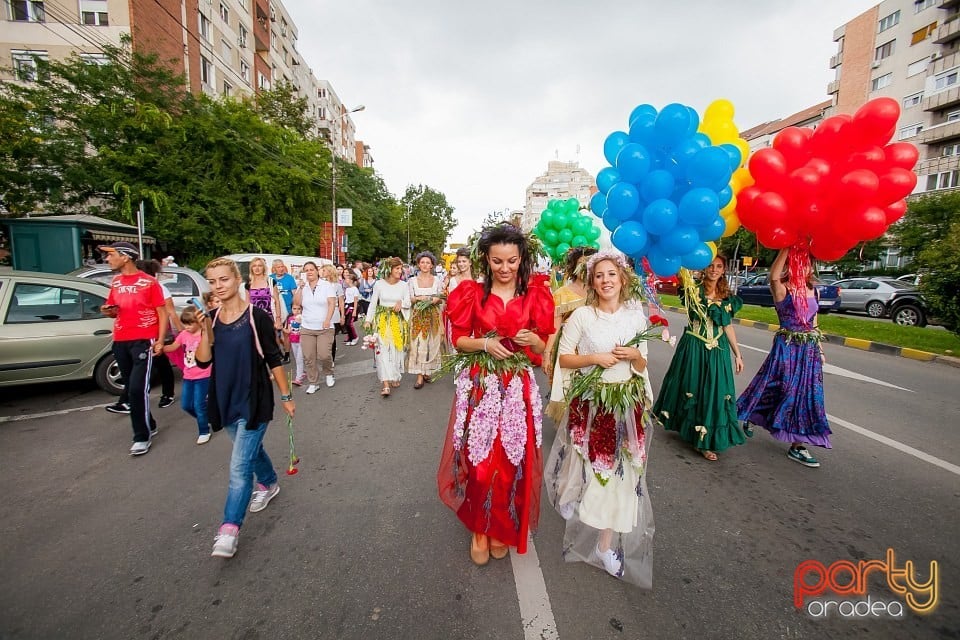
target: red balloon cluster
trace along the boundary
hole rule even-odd
[[[772,147],[752,154],[748,166],[756,184],[745,188],[738,194],[737,212],[743,225],[757,234],[759,242],[768,248],[779,249],[807,241],[813,256],[821,260],[837,260],[860,242],[880,238],[906,211],[905,197],[913,191],[918,178],[912,170],[920,155],[915,146],[904,142],[889,143],[896,129],[900,108],[897,101],[884,97],[869,101],[852,116],[838,115],[825,119],[817,129],[790,127],[781,130],[774,139]]]

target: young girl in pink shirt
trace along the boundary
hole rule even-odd
[[[211,435],[207,412],[207,405],[211,368],[201,368],[196,365],[195,352],[201,338],[200,325],[195,307],[188,305],[181,314],[180,318],[184,328],[177,336],[173,343],[164,347],[164,351],[170,353],[182,350],[183,363],[182,370],[181,405],[182,409],[197,420],[199,433],[197,441],[198,446],[210,441]]]

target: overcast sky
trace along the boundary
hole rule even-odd
[[[835,76],[827,63],[836,50],[832,31],[877,3],[869,0],[769,0],[658,2],[643,1],[491,0],[484,2],[381,0],[283,0],[299,29],[298,48],[318,77],[329,80],[348,109],[363,104],[367,110],[353,115],[359,137],[370,145],[376,169],[392,192],[400,197],[408,184],[426,184],[446,194],[459,223],[450,241],[461,242],[491,211],[523,208],[526,187],[545,170],[549,159],[577,160],[594,175],[605,165],[601,145],[611,131],[627,128],[628,113],[638,104],[649,103],[659,108],[674,101],[688,104],[701,113],[712,100],[722,97],[733,101],[740,130],[793,113],[827,99],[826,86]]]

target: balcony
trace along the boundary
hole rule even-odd
[[[830,61],[829,68],[834,69],[842,64],[843,54],[842,50],[835,55],[831,56]]]
[[[939,8],[944,9],[952,9],[955,7],[960,6],[960,0],[942,0],[939,4]]]
[[[261,0],[256,0],[254,13],[253,32],[256,52],[270,51],[269,9],[269,5]]]
[[[958,39],[960,39],[960,20],[956,19],[960,14],[954,14],[947,18],[946,22],[939,26],[933,43],[938,44],[946,44]]]
[[[920,161],[914,171],[920,176],[942,173],[960,169],[960,156],[942,156]]]
[[[954,67],[960,66],[960,52],[957,52],[934,59],[931,65],[928,65],[927,76],[934,76]],[[937,55],[944,52],[938,52]]]
[[[924,98],[921,104],[922,110],[930,112],[934,111],[938,111],[960,104],[960,86],[955,86],[951,88],[934,94]]]
[[[916,137],[911,140],[919,144],[935,144],[949,139],[960,138],[960,120],[956,121],[944,123],[932,126],[923,130]]]
[[[827,93],[831,95],[839,93],[839,82],[840,81],[836,80],[829,83],[827,87]]]

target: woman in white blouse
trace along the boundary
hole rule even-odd
[[[411,315],[411,336],[407,372],[418,375],[414,388],[419,390],[440,367],[444,335],[442,316],[442,279],[433,273],[436,266],[436,258],[430,251],[419,253],[416,259],[419,273],[408,281],[413,309]]]
[[[399,386],[404,369],[405,354],[409,343],[409,318],[411,306],[410,289],[407,283],[402,280],[403,272],[403,262],[398,258],[392,257],[384,260],[387,276],[377,281],[374,286],[365,322],[365,334],[376,333],[375,361],[378,377],[382,385],[381,396],[388,397],[391,392],[391,388]]]
[[[306,284],[299,288],[294,296],[294,305],[302,307],[301,332],[301,347],[308,381],[307,394],[314,394],[319,388],[318,360],[322,367],[328,388],[334,386],[332,349],[334,338],[333,316],[337,302],[336,291],[332,284],[321,278],[316,263],[306,262],[303,266],[301,272],[306,279]]]

